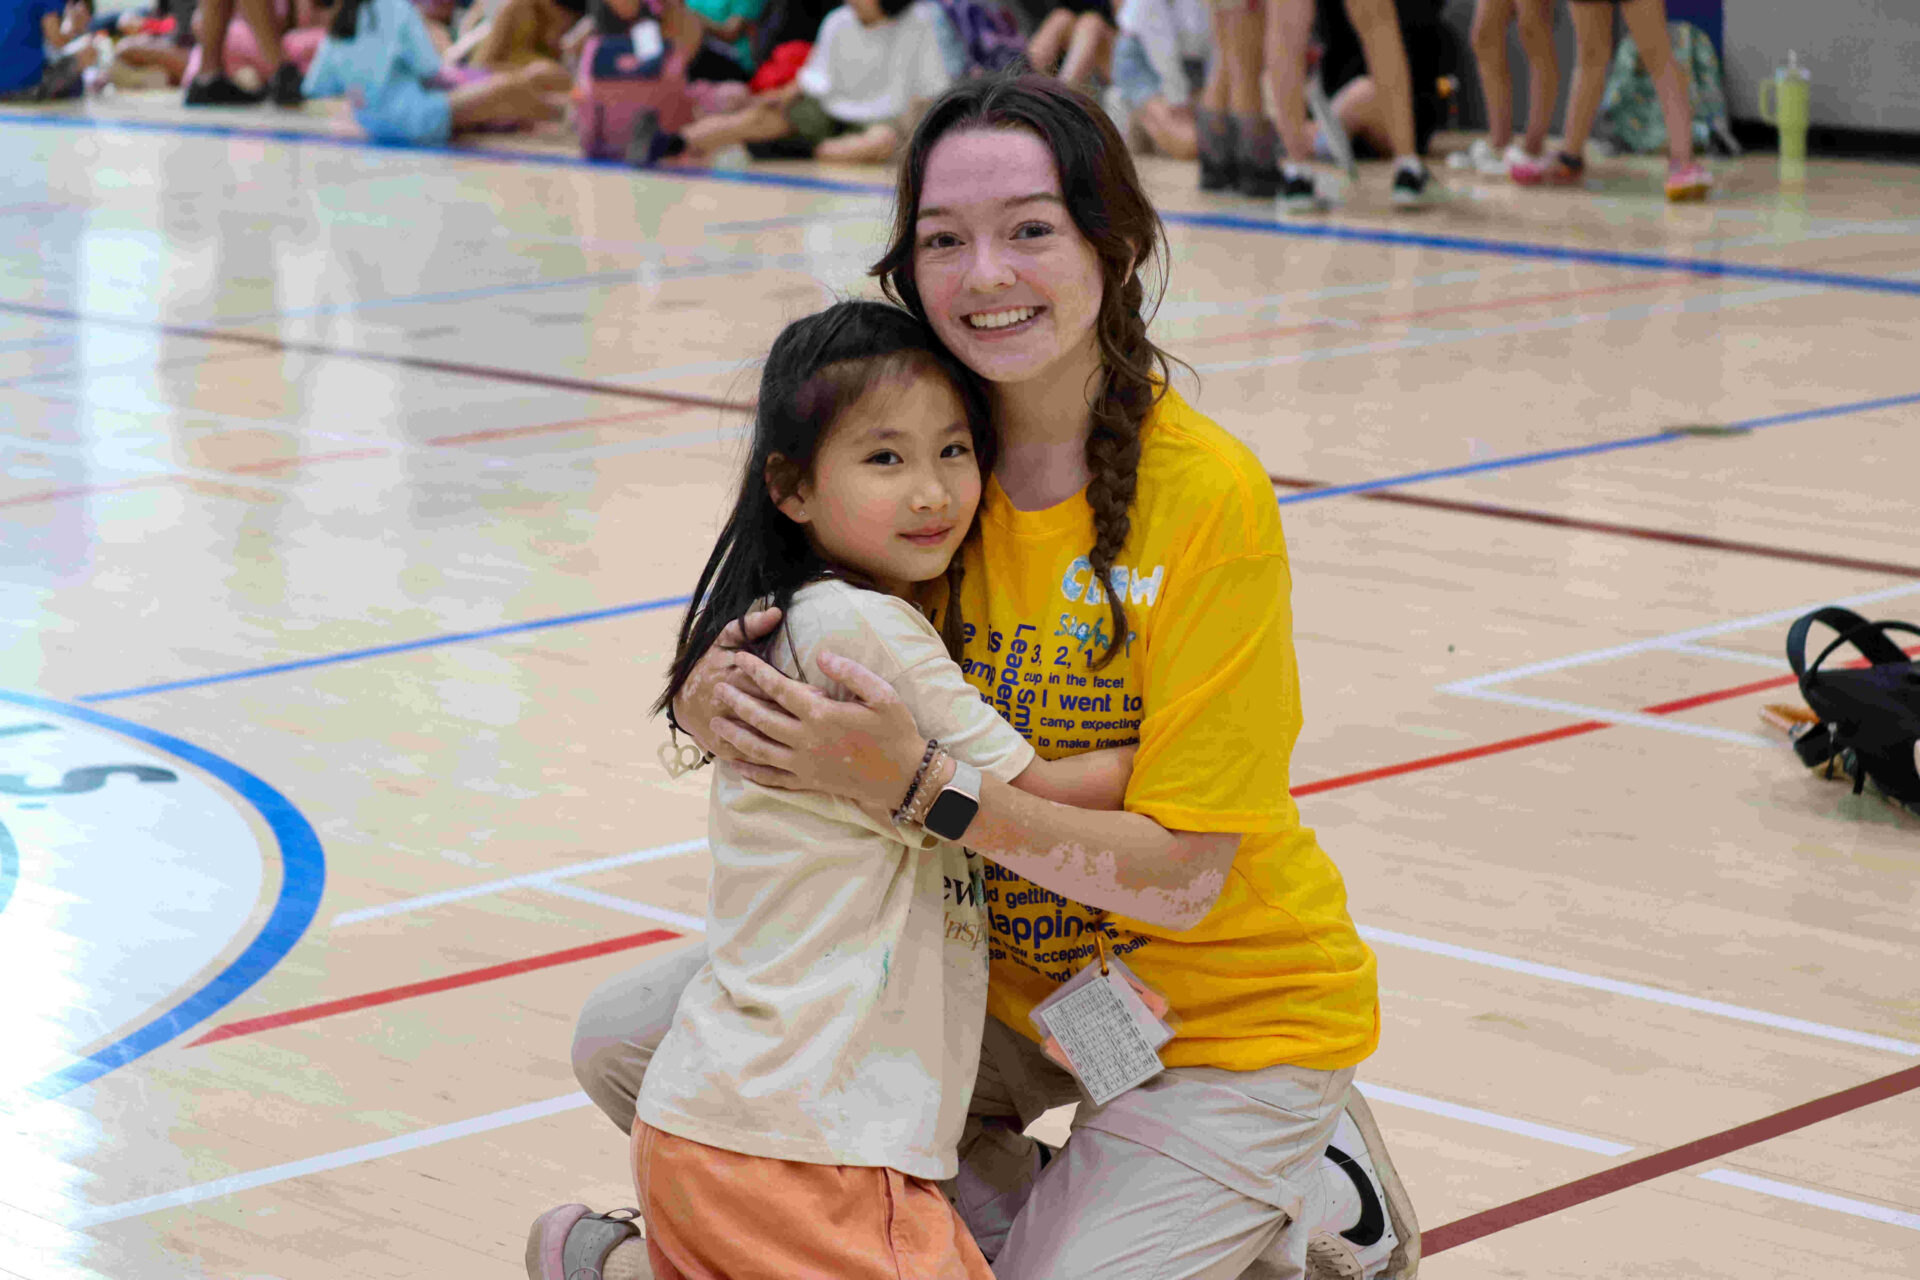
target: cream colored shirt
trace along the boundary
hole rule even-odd
[[[843,799],[764,788],[723,763],[715,765],[710,812],[709,959],[682,996],[674,1022],[647,1071],[636,1112],[649,1125],[697,1142],[752,1155],[828,1165],[882,1166],[936,1181],[956,1173],[956,1149],[977,1069],[988,972],[981,862],[959,846],[873,819]],[[815,664],[823,648],[859,662],[890,682],[923,730],[957,758],[1009,782],[1032,762],[1035,752],[968,683],[925,617],[897,598],[829,580],[798,592],[769,656],[785,673],[840,695]]]

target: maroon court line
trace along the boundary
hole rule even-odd
[[[222,329],[89,315],[68,309],[0,301],[0,310],[58,321],[207,341],[244,345],[268,352],[322,356],[520,385],[669,404],[743,411],[751,410],[751,404],[695,394],[653,390],[588,379],[487,366],[401,353],[384,353]]]
[[[1445,1224],[1422,1234],[1422,1256],[1429,1257],[1447,1250],[1760,1143],[1919,1088],[1920,1066],[1914,1066],[1770,1115]]]
[[[1548,512],[1483,503],[1455,500],[1384,490],[1353,495],[1366,500],[1519,522],[1542,526],[1613,535],[1654,542],[1836,568],[1891,574],[1910,579],[1920,579],[1920,566],[1777,547],[1771,545],[1619,523],[1564,516]],[[1272,474],[1268,478],[1277,486],[1298,490],[1325,488],[1327,483]]]
[[[655,929],[476,969],[224,1024],[188,1043],[186,1047],[194,1047],[444,991],[451,990],[674,939],[683,936],[671,930]]]

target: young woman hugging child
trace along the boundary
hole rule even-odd
[[[645,1074],[632,1133],[635,1174],[655,1280],[826,1274],[856,1280],[991,1280],[986,1260],[936,1182],[951,1177],[977,1069],[989,975],[983,876],[977,856],[937,835],[965,828],[984,773],[1063,804],[1118,809],[1131,768],[1130,746],[1045,762],[965,679],[956,660],[967,625],[958,614],[960,547],[971,535],[994,440],[982,389],[915,317],[887,303],[846,301],[788,326],[772,347],[762,378],[752,450],[736,504],[700,577],[658,709],[667,708],[723,628],[769,601],[784,610],[782,627],[761,643],[764,658],[795,678],[837,694],[833,669],[849,658],[887,679],[930,736],[920,773],[891,815],[823,795],[760,787],[728,763],[716,766],[711,790],[708,954]],[[563,1243],[571,1223],[554,1222],[545,1239]]]

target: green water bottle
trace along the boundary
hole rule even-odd
[[[1810,75],[1798,62],[1796,53],[1790,50],[1787,66],[1776,69],[1774,77],[1760,84],[1759,107],[1763,120],[1778,129],[1780,169],[1784,181],[1804,178],[1807,136],[1810,122]]]

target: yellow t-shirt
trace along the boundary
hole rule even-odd
[[[1131,633],[1104,670],[1089,669],[1113,628],[1103,585],[1095,582],[1086,556],[1094,541],[1092,511],[1083,494],[1041,511],[1016,511],[996,481],[988,486],[962,589],[966,676],[1047,759],[1139,741],[1125,806],[1174,830],[1244,834],[1223,893],[1202,923],[1181,933],[1109,915],[1109,948],[1172,1002],[1182,1025],[1161,1054],[1167,1065],[1253,1070],[1282,1063],[1331,1070],[1364,1060],[1379,1040],[1375,960],[1348,915],[1343,880],[1300,817],[1289,791],[1289,756],[1302,724],[1290,607],[1290,575],[1279,515],[1268,477],[1249,449],[1169,390],[1144,423],[1132,527],[1112,576],[1111,590],[1124,592]],[[991,933],[990,1013],[1031,1037],[1030,1009],[1093,958],[1093,912],[989,862],[986,887]]]

